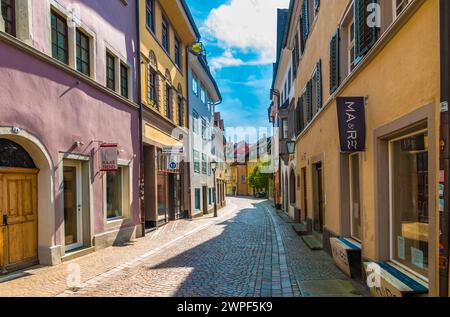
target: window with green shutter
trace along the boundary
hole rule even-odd
[[[200,204],[201,206],[200,199],[200,189],[196,188],[195,191],[195,208],[196,210],[200,210]]]
[[[339,71],[340,73],[339,62],[339,30],[332,36],[329,47],[330,53],[329,51],[330,57],[330,94],[334,93],[337,89],[339,87],[340,81],[340,76]]]
[[[307,85],[306,92],[306,98],[307,116],[307,121],[308,123],[312,120],[313,116],[313,106],[312,108],[313,103],[312,96],[313,88],[313,84],[312,80],[310,80]]]
[[[356,54],[355,64],[357,64],[377,41],[379,33],[379,29],[376,25],[372,26],[367,22],[370,20],[370,15],[374,13],[368,9],[371,4],[376,4],[378,0],[355,0],[354,6],[355,26],[355,56]]]
[[[323,103],[322,84],[322,71],[321,60],[319,60],[317,64],[316,71],[316,95],[317,101],[316,99],[317,107],[317,111],[319,111],[322,107]]]

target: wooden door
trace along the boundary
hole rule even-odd
[[[17,269],[37,263],[37,170],[31,169],[12,169],[6,173],[0,172],[0,209],[2,213],[0,236],[0,243],[2,254],[2,266],[9,270]]]
[[[203,214],[207,214],[208,212],[208,188],[205,186],[203,186],[202,189],[203,193],[202,196]]]

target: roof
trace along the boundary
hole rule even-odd
[[[287,27],[288,23],[289,13],[290,9],[277,9],[277,44],[276,61],[273,65],[273,72],[272,89],[274,88],[276,76],[278,68],[279,61],[282,49],[284,45],[284,40]],[[291,1],[290,6],[292,6],[293,2],[294,1]]]
[[[180,0],[181,3],[185,12],[192,27],[198,39],[198,41],[201,37],[200,33],[193,17],[187,4],[185,0]]]

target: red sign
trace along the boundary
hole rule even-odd
[[[118,166],[117,162],[118,158],[118,148],[117,144],[102,144],[99,149],[101,162],[100,163],[100,171],[105,171],[114,172],[118,170]]]

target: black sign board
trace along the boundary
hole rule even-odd
[[[347,153],[365,151],[366,128],[365,115],[365,97],[337,97],[337,108],[339,131],[340,143],[342,152],[349,152]]]

